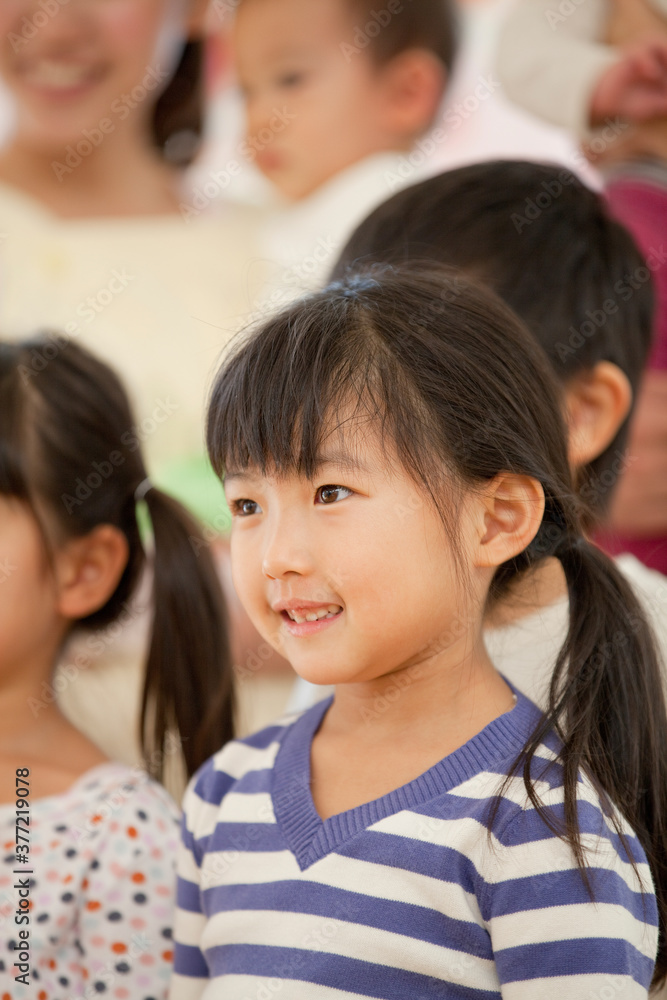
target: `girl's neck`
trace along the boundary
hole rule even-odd
[[[394,673],[369,682],[339,685],[334,700],[313,740],[311,751],[311,790],[315,806],[322,820],[376,799],[413,780],[470,740],[493,720],[514,707],[514,697],[508,685],[492,666],[480,637],[466,629],[464,634],[442,651],[424,658]]]
[[[57,706],[54,685],[46,679],[52,675],[50,669],[34,670],[27,667],[0,682],[0,802],[11,801],[16,768],[29,767],[31,774],[31,793],[34,798],[63,793],[82,773],[107,760],[106,756],[68,721]]]
[[[0,180],[34,198],[56,215],[65,218],[154,216],[175,214],[179,210],[178,173],[163,162],[157,151],[150,147],[146,138],[120,126],[114,133],[100,135],[99,145],[75,143],[52,149],[39,148],[17,135],[0,155]],[[76,149],[78,144],[87,155],[83,156]]]

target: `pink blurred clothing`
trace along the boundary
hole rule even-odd
[[[610,173],[604,190],[613,213],[633,234],[642,252],[651,263],[656,296],[656,311],[653,346],[647,368],[654,371],[667,371],[667,165],[657,161],[630,163]],[[597,540],[612,555],[629,552],[651,568],[667,573],[667,536],[645,537],[623,536],[617,532],[608,531],[599,533]]]

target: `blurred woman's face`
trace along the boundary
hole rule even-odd
[[[18,134],[32,145],[54,153],[86,141],[95,146],[130,118],[142,128],[172,72],[174,57],[183,41],[184,13],[188,0],[0,0],[0,73],[16,104]]]

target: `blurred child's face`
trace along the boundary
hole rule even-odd
[[[47,4],[33,0],[0,0],[0,71],[16,102],[19,134],[36,146],[48,149],[87,141],[95,147],[128,118],[143,124],[168,80],[178,39],[178,27],[184,18],[187,0],[71,0]]]
[[[377,67],[366,49],[346,57],[340,43],[352,43],[356,22],[346,0],[243,0],[236,19],[235,43],[238,77],[244,95],[247,117],[247,154],[286,197],[297,199],[308,195],[335,174],[372,153],[409,146],[412,137],[397,137],[386,125],[383,113],[387,100],[385,79],[381,69]]]
[[[463,587],[441,517],[398,463],[387,467],[387,446],[382,447],[377,435],[362,429],[342,452],[339,434],[326,443],[320,472],[312,482],[295,475],[275,478],[251,469],[227,477],[225,488],[233,519],[231,546],[234,581],[241,600],[259,632],[286,657],[301,676],[314,683],[331,684],[368,681],[418,663],[451,644],[470,653],[469,639],[482,612],[468,613],[473,588]],[[475,532],[472,501],[463,505],[459,543],[466,553]],[[475,599],[481,606],[484,583],[479,577]]]
[[[57,627],[58,619],[56,608],[57,597],[53,577],[49,572],[41,534],[34,517],[26,505],[13,498],[0,496],[0,678],[7,679],[14,673],[29,669],[33,656],[40,654],[52,641],[53,630]]]

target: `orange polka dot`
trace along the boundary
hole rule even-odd
[[[72,874],[68,874],[63,880],[64,883],[69,883],[72,879],[73,878]]]
[[[91,819],[91,823],[97,823],[101,822],[103,818],[101,814],[95,814]]]
[[[162,953],[162,958],[166,961],[172,961],[173,957],[173,951],[169,950],[167,950]]]
[[[84,878],[82,882],[82,889],[87,889],[89,885],[89,882],[87,878]]]
[[[56,962],[53,958],[48,961],[48,967],[52,969],[56,968]]]
[[[41,990],[38,995],[38,1000],[48,1000],[47,994],[45,990]]]
[[[89,910],[97,910],[101,907],[101,903],[98,901],[92,900],[87,902],[86,907]]]
[[[120,942],[114,942],[111,946],[112,952],[119,954],[123,953],[127,951],[127,947],[124,943]]]
[[[134,872],[131,877],[132,881],[136,883],[142,883],[145,881],[145,877],[143,873],[139,872]]]
[[[2,1000],[12,1000],[11,996],[9,993],[5,992],[2,996]]]
[[[126,832],[128,836],[132,838],[136,838],[138,835],[136,828],[132,827],[128,827]]]

